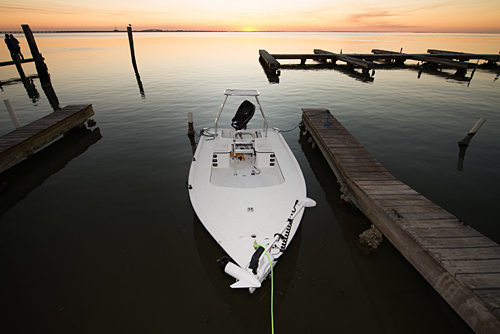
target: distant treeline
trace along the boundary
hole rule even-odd
[[[81,30],[77,31],[73,30],[75,31],[33,31],[33,33],[109,33],[114,32],[119,33],[117,32],[125,33],[128,31],[126,30]],[[223,32],[225,31],[205,30],[169,30],[151,29],[148,29],[144,30],[133,30],[133,32]],[[14,33],[19,34],[24,32],[22,31],[1,31],[0,33],[5,34],[5,33],[14,34]]]

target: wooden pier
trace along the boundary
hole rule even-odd
[[[5,135],[0,138],[0,172],[2,172],[57,138],[75,127],[82,126],[85,121],[94,114],[92,105],[69,105],[42,118]]]
[[[312,60],[322,62],[329,62],[335,65],[337,61],[343,62],[352,67],[361,68],[363,73],[367,73],[371,70],[381,68],[381,65],[391,62],[402,64],[407,60],[413,60],[421,62],[425,65],[439,66],[445,68],[452,68],[464,71],[471,68],[476,68],[477,63],[469,63],[468,60],[487,61],[489,65],[496,66],[496,63],[500,61],[500,54],[476,54],[450,51],[429,49],[427,54],[409,54],[393,51],[375,49],[369,54],[350,54],[334,53],[329,51],[318,49],[314,49],[312,54],[271,54],[265,50],[259,50],[259,58],[265,69],[269,71],[276,71],[283,67],[277,59],[293,59],[300,60],[300,65],[305,65],[307,60]]]
[[[471,227],[464,225],[460,219],[449,213],[394,177],[325,109],[302,109],[305,127],[319,147],[336,176],[345,194],[405,257],[466,322],[477,333],[500,333],[500,246]]]

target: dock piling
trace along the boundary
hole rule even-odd
[[[129,43],[132,62],[132,63],[136,77],[136,78],[139,88],[140,93],[142,98],[145,98],[145,94],[144,90],[140,76],[137,65],[135,55],[135,51],[132,32],[132,27],[130,24],[127,28],[128,37]]]
[[[192,112],[188,112],[188,131],[187,135],[190,136],[194,136],[195,134],[195,132],[193,122],[193,114]]]
[[[35,40],[32,32],[28,24],[23,24],[22,27],[24,33],[33,58],[35,63],[36,69],[38,73],[41,80],[48,80],[50,83],[50,77],[47,66],[44,61],[43,57],[39,51]]]
[[[473,127],[463,139],[458,142],[459,146],[466,146],[470,144],[470,141],[472,138],[485,122],[486,120],[485,118],[481,117]]]
[[[59,110],[60,106],[58,98],[52,85],[48,68],[41,53],[39,51],[32,31],[28,25],[25,23],[22,27],[24,33],[32,55],[33,60],[34,58],[35,65],[42,88],[48,99],[50,104],[54,111]]]
[[[21,126],[14,109],[10,101],[11,100],[6,99],[5,101],[4,99],[4,104],[6,105],[7,109],[16,129],[19,129]]]
[[[136,62],[134,46],[132,31],[132,27],[129,25],[127,28],[128,37],[130,49],[132,61],[134,68],[136,68],[137,67]]]

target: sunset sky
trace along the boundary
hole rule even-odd
[[[139,0],[87,0],[83,1],[59,0],[0,0],[0,30],[21,30],[20,24],[29,24],[32,30],[111,30],[116,27],[123,31],[128,24],[133,24],[134,30],[151,29],[174,30],[219,30],[242,31],[390,31],[413,32],[477,32],[500,33],[500,0],[422,0],[411,2],[396,0],[381,0],[377,1],[359,0],[344,1],[334,0],[231,0]]]

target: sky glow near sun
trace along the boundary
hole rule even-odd
[[[336,0],[237,0],[185,0],[180,2],[171,0],[88,0],[79,2],[64,0],[0,0],[0,30],[20,30],[21,24],[29,24],[32,30],[111,30],[116,27],[123,31],[128,24],[132,24],[135,30],[151,29],[174,30],[259,31],[370,31],[413,32],[473,32],[500,33],[500,0],[455,0],[451,1],[421,0],[417,2],[402,2],[398,0],[381,0],[377,1],[361,0],[344,1]]]

